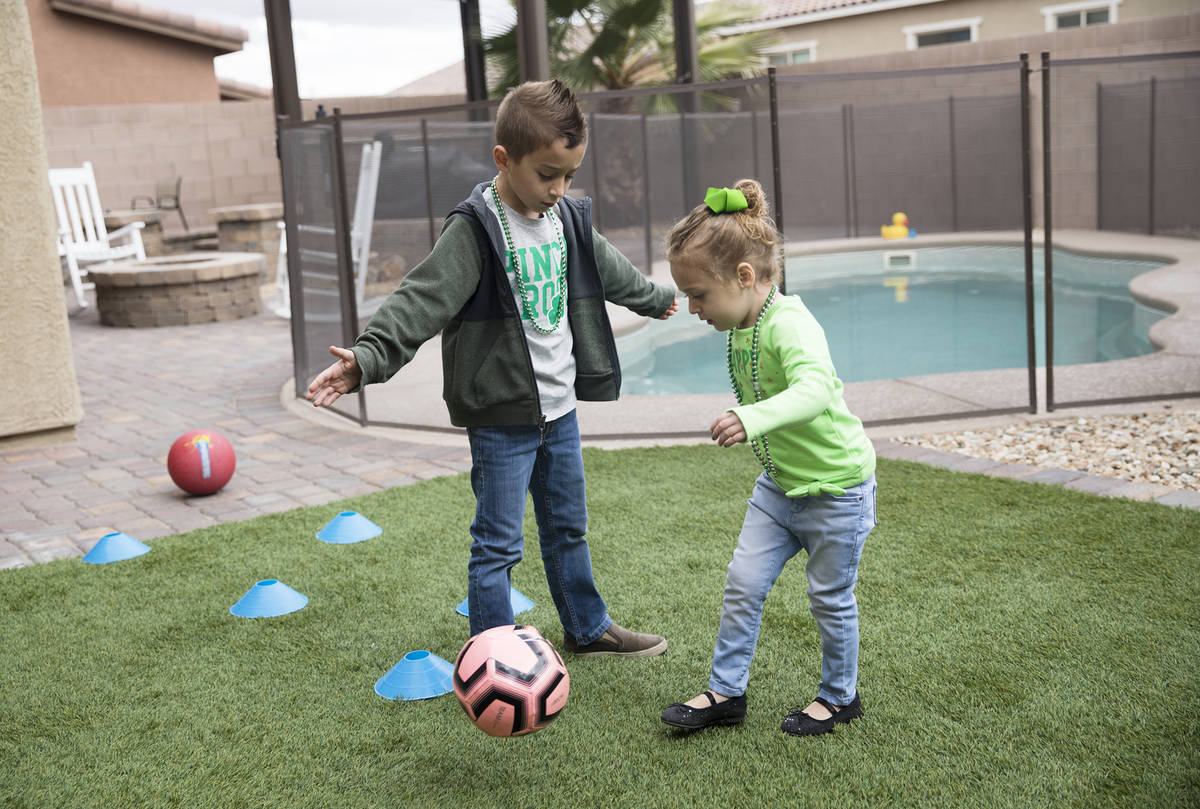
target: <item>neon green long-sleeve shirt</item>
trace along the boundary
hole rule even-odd
[[[868,479],[875,469],[875,453],[859,419],[850,412],[843,399],[843,383],[837,378],[822,328],[797,296],[778,296],[760,324],[758,370],[763,400],[755,404],[751,367],[753,328],[733,330],[732,371],[746,404],[729,409],[740,418],[750,440],[766,435],[771,460],[776,468],[775,482],[793,498],[825,492],[839,493]]]

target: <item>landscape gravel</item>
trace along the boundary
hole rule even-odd
[[[900,443],[994,460],[1000,462],[1079,471],[1091,475],[1102,475],[1136,482],[1151,483],[1179,490],[1200,491],[1200,411],[1169,411],[1118,415],[1098,415],[1031,421],[1011,425],[949,433],[900,436],[894,439]]]

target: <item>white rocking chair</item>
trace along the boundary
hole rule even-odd
[[[88,306],[83,290],[93,288],[94,284],[85,282],[86,270],[83,265],[105,263],[129,257],[144,259],[145,255],[141,234],[144,222],[132,222],[111,233],[107,233],[92,164],[86,160],[80,168],[49,169],[49,178],[57,219],[58,252],[66,261],[75,295],[81,308]]]
[[[354,269],[356,300],[360,308],[364,302],[382,148],[382,143],[377,140],[363,145],[351,232],[351,255]],[[291,310],[289,281],[288,276],[286,231],[284,222],[279,222],[280,240],[274,299],[269,307],[279,317],[290,318]],[[332,265],[336,268],[336,254],[305,250],[305,255]],[[324,226],[300,224],[299,231],[332,236],[334,229]],[[337,294],[335,286],[329,294]]]

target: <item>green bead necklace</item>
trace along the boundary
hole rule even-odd
[[[751,372],[755,403],[763,398],[758,375],[758,350],[760,326],[776,295],[777,287],[773,284],[754,323],[751,345]],[[750,443],[754,454],[770,477],[776,478],[776,469],[770,456],[768,439],[765,434],[759,439],[751,439]],[[733,335],[734,329],[730,329],[727,336],[727,366],[732,387],[739,406],[746,404],[734,374],[733,363]],[[761,440],[761,450],[758,444]]]
[[[560,292],[554,313],[550,318],[550,325],[548,329],[541,326],[535,318],[530,297],[537,298],[537,290],[526,287],[521,271],[519,258],[514,245],[504,207],[497,190],[495,180],[489,185],[506,241],[506,245],[514,263],[514,270],[523,311],[536,330],[543,334],[550,334],[556,331],[561,321],[566,293],[564,281],[566,269],[567,253],[561,231],[556,222],[557,218],[552,208],[547,209],[547,215],[555,229],[562,259],[559,278],[564,287]]]

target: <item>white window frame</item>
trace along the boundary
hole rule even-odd
[[[774,45],[764,48],[759,51],[760,55],[764,57],[764,63],[768,63],[767,57],[771,55],[782,53],[790,54],[797,51],[807,50],[810,54],[810,58],[809,62],[817,62],[817,40],[807,40],[805,41],[795,41]],[[790,59],[788,64],[791,64]]]
[[[1085,0],[1081,2],[1075,2],[1040,8],[1045,20],[1045,32],[1051,32],[1069,29],[1059,29],[1057,23],[1058,15],[1079,12],[1081,16],[1080,27],[1086,27],[1086,12],[1103,9],[1107,9],[1109,13],[1108,23],[1118,23],[1118,7],[1124,0]]]
[[[953,20],[949,20],[932,23],[904,26],[901,30],[905,36],[907,50],[913,51],[918,50],[918,35],[970,28],[970,42],[976,42],[979,38],[979,30],[983,17],[974,17]]]

